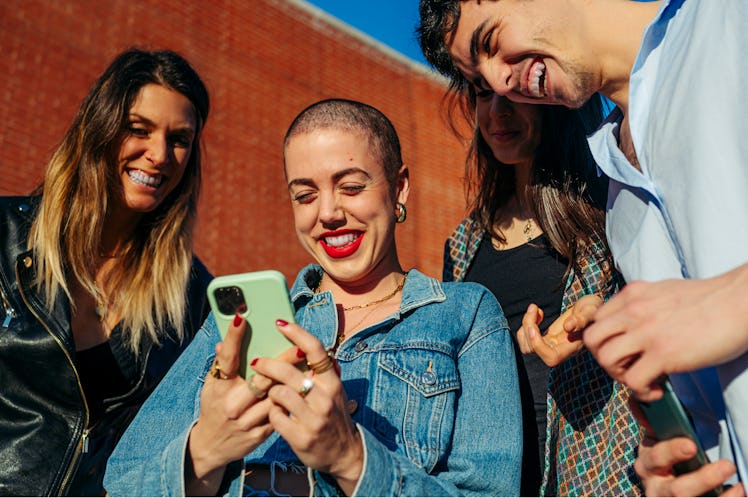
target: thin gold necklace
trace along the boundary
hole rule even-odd
[[[361,305],[356,305],[348,307],[342,307],[343,311],[348,311],[356,309],[362,309],[373,306],[375,306],[367,312],[352,326],[348,330],[344,330],[342,333],[338,333],[336,339],[333,351],[337,351],[339,347],[344,341],[347,335],[357,329],[377,308],[376,306],[385,302],[390,299],[403,289],[407,276],[407,272],[404,273],[401,281],[391,293],[384,297]]]
[[[527,242],[530,242],[532,239],[532,228],[533,222],[532,218],[529,218],[526,223],[523,229],[523,233],[526,238]]]
[[[408,273],[405,273],[401,281],[395,288],[392,292],[385,296],[381,298],[364,304],[359,305],[347,306],[349,307],[343,306],[343,311],[348,311],[356,309],[361,309],[369,307],[375,305],[383,303],[391,298],[400,291],[401,291],[404,285]]]

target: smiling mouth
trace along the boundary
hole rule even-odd
[[[530,67],[528,79],[528,90],[531,97],[540,98],[547,95],[546,80],[545,73],[546,67],[542,60],[538,59]]]
[[[330,235],[322,237],[319,242],[326,254],[334,259],[345,258],[352,255],[357,252],[364,238],[364,232],[355,231],[337,235]]]
[[[334,248],[339,249],[354,243],[361,235],[356,233],[346,233],[348,234],[341,235],[324,237],[325,244],[329,246]]]
[[[131,170],[127,172],[130,179],[135,183],[154,188],[160,186],[164,178],[162,174],[158,174],[151,176],[142,171],[138,170]]]

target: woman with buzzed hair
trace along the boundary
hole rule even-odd
[[[479,284],[441,283],[413,269],[405,272],[399,262],[395,239],[396,226],[406,221],[406,205],[410,188],[408,168],[402,164],[395,128],[381,112],[363,103],[332,98],[309,106],[291,123],[284,144],[285,170],[298,240],[316,262],[300,271],[290,293],[298,323],[276,320],[277,331],[296,344],[278,358],[247,358],[255,374],[245,380],[237,375],[238,355],[246,324],[239,314],[222,342],[212,317],[139,414],[110,460],[105,486],[111,495],[291,495],[354,496],[456,495],[515,496],[519,493],[521,433],[518,389],[513,350],[503,314],[492,295]],[[168,427],[155,426],[168,418]]]

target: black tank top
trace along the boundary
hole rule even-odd
[[[85,396],[89,411],[89,427],[94,426],[104,413],[104,400],[126,394],[133,386],[134,378],[127,379],[126,372],[134,375],[135,368],[121,368],[112,350],[112,342],[121,341],[122,337],[118,332],[119,326],[117,326],[110,336],[110,340],[94,347],[76,352],[75,364]],[[131,359],[134,365],[136,360],[133,355]],[[118,348],[122,350],[128,348]]]
[[[465,280],[480,283],[489,289],[498,300],[507,319],[517,358],[523,421],[523,456],[521,496],[537,496],[541,482],[544,457],[546,429],[546,400],[549,369],[537,355],[524,355],[520,352],[516,338],[516,334],[528,305],[533,302],[543,309],[544,319],[540,326],[542,333],[559,316],[563,297],[564,279],[567,263],[550,245],[544,235],[518,247],[505,250],[497,250],[492,246],[490,235],[485,235],[472,264],[466,274]]]

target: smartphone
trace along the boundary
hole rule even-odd
[[[207,291],[208,299],[222,338],[226,336],[229,327],[237,313],[245,319],[246,327],[242,343],[240,358],[239,375],[246,379],[248,375],[248,364],[252,359],[263,356],[274,357],[294,345],[278,331],[275,323],[277,319],[282,319],[290,323],[295,323],[294,312],[284,274],[274,270],[261,271],[221,276],[215,278],[209,283]]]
[[[656,436],[660,440],[665,440],[677,437],[686,437],[692,440],[697,446],[697,454],[689,460],[674,465],[673,469],[676,475],[692,472],[709,462],[709,460],[700,443],[690,418],[674,391],[669,380],[665,378],[660,384],[663,390],[663,396],[658,400],[651,402],[638,401],[641,408]],[[724,491],[721,486],[703,495],[704,496],[718,496]]]

